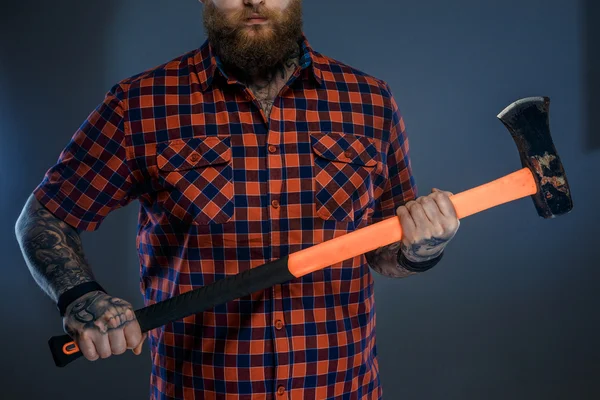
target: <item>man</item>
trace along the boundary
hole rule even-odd
[[[97,230],[108,213],[137,199],[140,205],[138,239],[142,291],[146,304],[155,303],[395,215],[399,216],[405,233],[402,242],[366,254],[148,332],[153,364],[150,397],[154,399],[343,399],[379,399],[382,395],[377,360],[372,270],[390,277],[404,277],[427,270],[438,263],[459,225],[447,192],[435,190],[429,195],[417,198],[403,121],[387,83],[313,51],[302,31],[302,0],[202,0],[208,40],[203,46],[163,65],[119,82],[85,121],[29,199],[15,229],[26,261],[37,282],[58,305],[66,332],[74,338],[88,361],[121,354],[128,349],[139,355],[146,335],[141,332],[130,303],[110,295],[94,278],[81,245],[80,232]]]

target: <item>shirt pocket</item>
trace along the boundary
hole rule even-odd
[[[177,139],[157,144],[156,150],[158,174],[160,183],[166,190],[159,192],[158,200],[162,207],[170,214],[186,223],[194,225],[222,224],[231,220],[234,213],[234,200],[230,138],[206,137],[202,138]]]
[[[370,208],[372,212],[374,201],[374,177],[381,172],[380,154],[373,141],[369,138],[334,132],[316,132],[310,134],[312,148],[314,155],[314,197],[316,205],[316,215],[325,220],[334,220],[342,222],[357,222]]]

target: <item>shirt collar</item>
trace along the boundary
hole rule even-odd
[[[207,39],[195,55],[194,63],[202,91],[206,91],[213,83],[216,74],[222,75],[225,79],[229,79],[218,57],[215,53],[209,41]],[[305,35],[303,34],[301,44],[302,51],[300,59],[300,65],[302,70],[308,70],[320,87],[323,83],[322,56],[313,50]]]

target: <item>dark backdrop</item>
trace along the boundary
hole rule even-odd
[[[575,208],[571,214],[551,221],[538,218],[531,200],[524,199],[465,219],[442,264],[426,274],[400,281],[376,276],[380,368],[386,399],[598,399],[600,392],[597,374],[600,363],[598,296],[600,223],[598,173],[600,131],[596,129],[598,77],[598,6],[589,1],[542,0],[368,1],[305,1],[306,32],[314,48],[389,82],[407,122],[416,177],[423,195],[436,186],[456,193],[521,168],[514,143],[495,115],[521,96],[550,95],[552,133],[572,186]],[[56,309],[31,279],[14,236],[14,225],[22,205],[77,128],[115,82],[170,59],[203,43],[201,8],[197,1],[107,0],[100,2],[30,0],[18,2],[3,1],[0,17],[0,230],[3,261],[0,276],[1,399],[147,399],[150,364],[147,347],[140,358],[130,354],[93,363],[81,360],[65,369],[55,369],[45,342],[50,336],[63,333]],[[137,208],[133,205],[112,214],[99,232],[83,234],[85,250],[101,282],[114,293],[141,307],[135,239]]]

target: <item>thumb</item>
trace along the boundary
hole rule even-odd
[[[147,335],[145,332],[142,337],[142,339],[136,348],[132,349],[132,352],[136,355],[140,355],[141,353],[144,342],[147,337]]]

